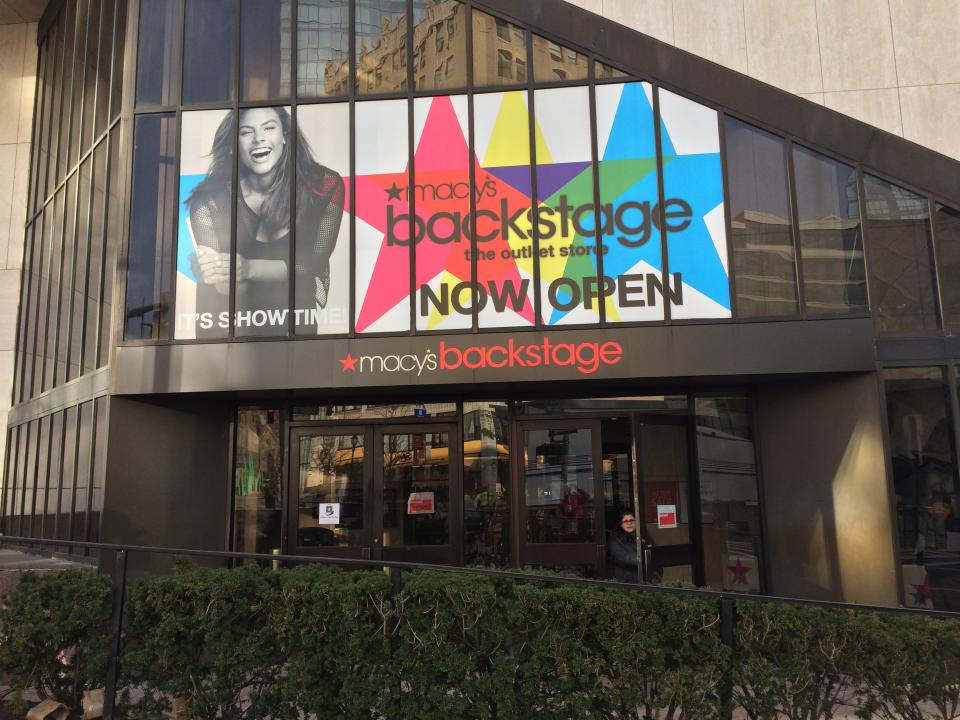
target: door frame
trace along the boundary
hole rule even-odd
[[[375,500],[370,504],[373,515],[371,527],[373,545],[371,556],[375,559],[457,565],[462,564],[463,553],[462,520],[463,499],[462,488],[462,447],[457,422],[451,419],[444,421],[438,419],[430,422],[401,422],[377,425],[374,429],[373,471],[371,497]],[[449,543],[445,545],[406,545],[390,547],[383,547],[384,455],[382,449],[384,436],[390,434],[426,433],[445,432],[448,436],[448,521]]]
[[[462,421],[456,417],[430,417],[422,419],[365,419],[357,421],[332,420],[324,421],[299,421],[286,423],[283,478],[286,499],[282,507],[283,545],[284,553],[348,558],[397,560],[435,564],[462,564],[463,555],[462,440]],[[382,439],[387,433],[448,432],[449,504],[448,508],[450,544],[441,546],[400,546],[382,551],[383,482],[377,473],[382,470]],[[314,435],[342,435],[347,434],[364,434],[363,486],[364,496],[364,544],[360,547],[328,547],[306,548],[297,546],[299,491],[299,438]]]
[[[299,423],[288,428],[286,452],[287,456],[285,479],[286,500],[283,510],[283,524],[286,529],[284,539],[287,545],[284,554],[311,555],[360,559],[372,559],[373,509],[368,499],[372,497],[373,477],[373,467],[367,450],[375,440],[372,428],[363,424],[329,423],[319,424]],[[364,436],[364,454],[362,463],[363,481],[363,543],[357,547],[328,547],[324,546],[308,547],[298,545],[299,515],[299,447],[301,438],[324,435],[337,436],[349,434]]]
[[[512,559],[515,566],[522,567],[529,565],[554,565],[558,566],[585,565],[592,567],[599,576],[604,576],[606,568],[606,531],[604,519],[605,500],[602,473],[601,419],[594,416],[575,417],[567,415],[562,418],[537,416],[514,418],[511,443],[516,450],[512,459],[513,481],[511,485],[513,514],[512,533],[515,540],[512,545]],[[526,471],[524,460],[526,450],[525,433],[529,430],[552,430],[556,429],[589,429],[591,433],[591,444],[594,491],[594,517],[595,541],[585,543],[537,543],[527,542]]]
[[[632,441],[634,460],[633,478],[638,525],[638,533],[641,519],[646,526],[646,502],[642,472],[642,460],[644,452],[641,441],[640,429],[643,424],[679,427],[685,429],[687,477],[687,493],[684,499],[688,509],[689,543],[654,547],[651,555],[659,555],[658,559],[669,561],[665,567],[689,564],[692,568],[693,582],[698,586],[703,585],[704,574],[702,553],[700,504],[696,449],[695,422],[690,413],[676,414],[634,412],[631,419]],[[652,568],[647,566],[647,559],[644,553],[642,560],[644,579],[650,581]]]

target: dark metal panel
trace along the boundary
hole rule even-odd
[[[104,505],[101,522],[103,541],[108,542],[171,544],[175,546],[219,550],[225,549],[224,485],[229,484],[231,407],[228,403],[143,402],[114,397],[110,403],[109,428]],[[143,564],[160,563],[153,567],[169,569],[168,561],[142,559]]]
[[[453,384],[695,377],[739,377],[809,373],[870,371],[876,367],[872,323],[868,318],[733,324],[694,324],[607,329],[588,329],[559,333],[524,332],[442,336],[304,340],[295,342],[247,343],[118,347],[113,392],[123,395],[187,392],[290,390],[305,388],[366,388],[448,386]],[[470,348],[500,348],[491,359],[497,365],[513,351],[514,359],[523,357],[517,346],[553,347],[558,344],[609,343],[623,349],[618,360],[594,368],[540,363],[536,368],[515,361],[513,366],[453,367],[456,354]],[[351,372],[340,361],[362,359]],[[436,369],[422,364],[431,352],[437,363]],[[449,353],[447,367],[440,365],[441,351]],[[379,369],[381,358],[388,358],[386,372]],[[401,360],[408,369],[390,369]],[[562,350],[560,358],[569,358],[571,350]],[[471,359],[479,356],[480,350],[472,350]]]
[[[12,426],[50,413],[59,409],[75,405],[102,395],[106,394],[109,384],[109,370],[105,368],[95,372],[87,374],[78,379],[44,394],[30,401],[16,405],[9,412],[8,423]]]

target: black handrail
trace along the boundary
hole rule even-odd
[[[833,609],[926,616],[959,620],[960,613],[914,608],[895,607],[735,593],[695,588],[687,588],[554,575],[548,575],[487,568],[440,565],[413,562],[330,557],[311,555],[290,555],[240,552],[31,538],[0,534],[0,545],[79,548],[112,551],[116,556],[111,576],[113,600],[111,650],[105,683],[103,720],[114,720],[119,657],[121,650],[123,615],[127,581],[127,563],[131,553],[209,558],[258,560],[274,563],[311,563],[359,568],[386,569],[390,571],[392,591],[397,594],[402,588],[402,571],[428,571],[475,575],[527,581],[669,594],[717,600],[719,604],[721,642],[732,648],[735,642],[736,603],[740,601],[802,605]],[[732,714],[730,678],[726,677],[721,690],[723,717],[729,720]]]

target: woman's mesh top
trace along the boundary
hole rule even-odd
[[[295,309],[309,310],[326,307],[331,283],[329,261],[336,244],[344,211],[345,187],[342,176],[327,168],[321,167],[322,172],[298,189],[295,266]],[[289,229],[271,233],[263,224],[260,217],[245,203],[240,192],[237,205],[237,253],[247,260],[261,259],[282,261],[286,267],[290,263]],[[219,193],[210,193],[192,205],[190,212],[191,225],[196,243],[220,252],[229,252],[231,223],[230,192]],[[261,310],[274,313],[274,317],[289,306],[289,289],[286,279],[269,281],[249,280],[237,282],[236,310],[239,314]],[[203,312],[223,312],[229,307],[228,298],[212,286],[200,284],[197,288],[197,310]],[[260,334],[286,334],[287,322],[265,325]],[[339,278],[340,282],[348,282],[348,278]]]

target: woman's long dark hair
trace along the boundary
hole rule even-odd
[[[185,203],[191,210],[196,206],[206,202],[211,198],[227,194],[232,177],[233,158],[236,141],[233,130],[233,113],[228,113],[216,130],[210,152],[211,164],[206,177],[197,185]],[[284,139],[283,153],[259,211],[259,216],[271,233],[288,229],[290,222],[290,184],[289,157],[292,145],[290,141],[291,119],[285,107],[270,107],[277,115],[281,125]],[[298,194],[298,216],[302,213],[311,194],[323,186],[321,181],[330,171],[316,161],[312,150],[298,129],[296,136],[296,183]],[[241,163],[238,169],[240,180],[249,172]],[[240,110],[241,121],[246,110]]]

